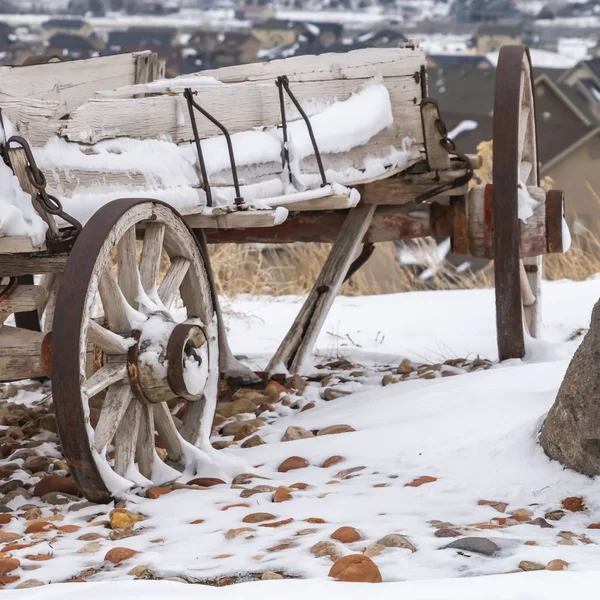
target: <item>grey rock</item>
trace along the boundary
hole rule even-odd
[[[97,505],[93,503],[86,500],[86,501],[79,502],[72,505],[68,507],[68,512],[74,512],[93,506],[97,506]]]
[[[482,554],[487,556],[491,556],[500,551],[500,547],[489,539],[480,537],[467,537],[453,541],[442,549],[453,549]]]
[[[27,490],[21,487],[19,487],[4,495],[2,499],[3,503],[7,504],[13,500],[18,497],[22,497],[26,499],[32,498],[32,494]]]
[[[79,497],[65,493],[61,492],[49,492],[42,497],[43,501],[49,504],[56,505],[64,505],[74,501],[78,501]]]
[[[9,508],[10,507],[3,505],[5,504],[0,504],[0,513],[8,513],[13,512],[13,509]]]
[[[23,486],[24,482],[18,479],[14,479],[9,481],[1,486],[0,487],[0,493],[6,494],[15,490]]]
[[[555,527],[543,518],[542,517],[538,517],[538,518],[531,520],[528,524],[532,525],[536,525],[542,528],[553,528]]]
[[[564,466],[589,476],[600,475],[600,364],[598,360],[598,349],[600,341],[600,300],[593,308],[590,327],[581,344],[572,358],[554,403],[547,416],[541,430],[540,443],[546,453],[549,457],[558,461]]]

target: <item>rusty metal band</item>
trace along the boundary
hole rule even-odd
[[[563,253],[563,237],[562,233],[564,213],[565,197],[563,190],[550,190],[546,196],[546,225],[547,247],[548,253]]]
[[[348,281],[362,266],[364,266],[371,257],[375,249],[375,244],[371,242],[366,242],[363,246],[361,252],[357,258],[353,262],[348,270],[344,279],[344,283]]]
[[[520,284],[518,205],[519,168],[518,159],[519,135],[519,122],[521,106],[521,76],[523,61],[530,61],[528,47],[522,46],[505,46],[501,48],[496,73],[493,127],[493,140],[494,146],[492,212],[497,335],[499,359],[522,358],[525,353],[523,326],[523,314]]]
[[[17,277],[10,277],[8,283],[4,285],[0,293],[0,303],[4,301],[10,297],[18,287],[18,281]]]
[[[178,324],[173,330],[168,341],[166,353],[166,357],[168,362],[167,375],[167,379],[169,386],[174,393],[184,398],[190,396],[189,392],[185,384],[184,375],[183,355],[191,331],[199,326],[191,324],[183,324]]]
[[[137,342],[128,349],[126,368],[131,390],[136,399],[145,404],[151,404],[144,393],[139,378],[138,360],[139,356],[139,342],[141,335],[141,330],[135,330],[131,332],[131,337]]]
[[[97,258],[112,228],[126,213],[137,205],[150,203],[167,207],[176,215],[181,218],[178,212],[165,203],[145,198],[115,200],[102,207],[91,217],[82,233],[78,236],[64,270],[57,297],[53,325],[52,348],[52,391],[56,418],[63,451],[75,479],[85,496],[93,502],[106,503],[113,499],[98,469],[87,435],[87,423],[83,408],[79,368],[84,316],[88,314],[89,308],[85,303],[89,283],[95,275]]]
[[[288,174],[289,182],[292,183],[292,176],[290,162],[290,157],[288,141],[288,135],[287,122],[284,98],[284,89],[279,76],[276,81],[276,85],[278,89],[280,108],[282,123],[283,146],[282,157],[283,167],[288,169]]]

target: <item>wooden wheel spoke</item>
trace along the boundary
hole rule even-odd
[[[131,328],[127,314],[126,303],[125,299],[121,291],[113,274],[108,269],[100,276],[99,287],[99,292],[104,311],[105,317],[110,330],[122,333],[128,332]]]
[[[94,434],[94,447],[100,454],[112,440],[121,421],[132,399],[132,393],[129,383],[124,383],[111,386],[106,394],[99,419]]]
[[[124,363],[110,363],[98,369],[86,382],[84,388],[88,398],[92,397],[115,383],[119,382],[127,376],[127,371]]]
[[[127,302],[135,308],[137,304],[136,300],[139,292],[139,274],[137,262],[137,252],[136,231],[135,226],[131,226],[119,241],[117,245],[118,273],[118,282],[122,292]]]
[[[532,162],[527,160],[521,160],[519,167],[519,180],[525,184],[527,184],[533,168]]]
[[[519,163],[528,157],[525,156],[525,147],[527,136],[529,132],[530,118],[531,109],[529,105],[521,105],[519,120],[518,154]]]
[[[123,355],[127,353],[129,345],[124,337],[105,328],[91,318],[88,323],[88,342],[95,345],[108,355]]]
[[[187,258],[181,257],[176,257],[171,262],[171,264],[158,290],[158,294],[160,299],[167,308],[169,308],[187,273],[190,267],[191,263]]]
[[[165,231],[165,225],[161,223],[147,223],[145,232],[140,263],[140,270],[141,282],[144,290],[148,293],[152,292],[157,286]]]
[[[155,452],[154,439],[154,427],[153,406],[149,404],[141,404],[140,423],[136,447],[136,457],[138,469],[143,476],[149,479],[152,479],[152,466]]]
[[[154,405],[154,422],[158,433],[168,454],[170,460],[177,462],[181,459],[182,453],[179,435],[174,423],[169,409],[166,403],[159,403]],[[191,407],[188,403],[188,409]]]
[[[131,401],[128,406],[124,416],[115,433],[114,440],[115,454],[114,469],[120,476],[125,476],[128,468],[133,463],[140,425],[142,408],[141,403],[137,401]]]

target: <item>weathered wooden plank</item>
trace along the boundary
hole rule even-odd
[[[340,78],[351,79],[379,76],[389,77],[407,75],[413,76],[427,63],[422,48],[407,48],[382,49],[374,48],[357,50],[346,53],[329,53],[316,56],[302,56],[204,71],[202,75],[213,77],[225,83],[262,80],[272,80],[281,75],[287,76],[291,82],[304,81],[323,81]]]
[[[441,145],[444,136],[438,128],[438,123],[440,119],[439,109],[436,102],[427,101],[422,103],[421,108],[422,122],[427,163],[430,170],[445,170],[450,168],[450,157],[448,153]]]
[[[113,89],[135,83],[137,57],[150,55],[149,51],[139,53],[118,55],[95,58],[22,67],[5,67],[0,70],[0,101],[4,108],[4,102],[13,98],[38,99],[48,101],[60,101],[63,105],[63,116],[99,91]]]
[[[104,450],[112,440],[121,421],[132,399],[131,386],[127,383],[112,385],[107,392],[106,396],[103,403],[99,419],[94,432],[94,445],[97,451],[102,454]]]
[[[75,110],[68,121],[56,124],[63,136],[72,141],[87,143],[95,143],[104,139],[125,136],[140,139],[156,138],[165,134],[177,143],[193,140],[193,135],[186,102],[182,96],[161,95],[152,97],[125,99],[92,99]],[[242,83],[233,85],[204,87],[197,90],[196,101],[226,126],[230,133],[250,130],[255,127],[274,127],[281,123],[279,98],[276,86],[269,84]],[[388,131],[388,138],[397,142],[410,135],[418,142],[423,138],[419,106],[413,102],[420,92],[420,88],[412,76],[387,78],[384,82],[390,94],[394,123]],[[315,114],[318,104],[335,99],[343,101],[361,89],[369,79],[339,79],[327,81],[299,83],[294,86],[294,93],[300,102],[312,101],[312,109],[308,105],[309,114]],[[197,121],[200,138],[214,137],[221,134],[220,129],[198,114]],[[290,121],[298,116],[292,103],[286,98],[286,110]]]
[[[28,253],[45,250],[45,244],[40,247],[34,246],[30,237],[24,236],[9,236],[7,237],[0,237],[0,255],[7,254]],[[3,274],[2,269],[2,257],[0,257],[0,274]]]
[[[290,329],[284,338],[275,354],[267,366],[266,372],[279,372],[283,366],[293,372],[302,372],[308,369],[308,359],[329,310],[341,286],[352,261],[356,250],[368,228],[376,208],[374,205],[363,205],[351,210],[348,214],[324,265],[308,297]]]
[[[121,363],[109,363],[103,366],[87,379],[84,388],[86,395],[90,398],[114,384],[127,377],[127,370],[125,364],[125,358]]]
[[[15,128],[15,134],[22,136],[34,146],[42,146],[61,129],[60,117],[66,112],[66,103],[59,101],[45,101],[27,97],[23,98],[0,97],[1,107],[5,116]],[[0,82],[0,90],[2,85]]]
[[[12,313],[26,312],[38,309],[43,305],[48,294],[47,290],[43,286],[35,285],[18,285],[14,291],[4,299],[0,301],[0,311]]]
[[[185,218],[188,225],[193,228],[228,229],[242,229],[250,227],[257,228],[271,228],[281,223],[286,219],[281,219],[281,213],[278,213],[274,210],[249,210],[247,211],[239,211],[222,214],[217,213],[209,215],[205,213],[190,215]]]
[[[175,295],[178,291],[191,265],[190,260],[184,257],[176,257],[171,260],[171,264],[158,289],[158,296],[165,306],[169,309]]]
[[[2,325],[0,329],[0,381],[11,381],[35,377],[41,377],[46,375],[45,369],[41,362],[40,357],[41,346],[44,335],[43,333]]]
[[[145,229],[144,237],[139,269],[142,287],[146,292],[152,292],[157,285],[161,260],[165,230],[165,225],[160,223],[148,223]]]
[[[154,433],[155,429],[153,411],[153,405],[147,404],[141,404],[141,410],[139,432],[136,447],[136,458],[138,469],[143,476],[149,479],[152,479],[152,467],[155,451],[155,440]]]
[[[39,254],[17,254],[4,254],[0,253],[0,276],[10,277],[28,274],[35,274],[58,273],[63,271],[68,258],[68,254],[50,255],[41,253]],[[11,238],[0,238],[0,239],[13,239]]]
[[[138,295],[139,287],[139,274],[137,262],[137,244],[135,226],[131,226],[124,234],[117,244],[118,284],[127,302],[132,306],[137,307],[136,299]]]

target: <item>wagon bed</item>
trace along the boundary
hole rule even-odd
[[[23,222],[32,221],[35,235],[14,235],[20,222],[0,240],[0,277],[6,278],[0,297],[0,380],[51,376],[56,414],[64,450],[76,479],[89,499],[106,501],[128,487],[173,479],[177,474],[158,461],[152,440],[156,431],[178,469],[227,468],[209,444],[210,425],[216,404],[219,375],[247,383],[257,376],[235,359],[228,345],[206,243],[287,242],[308,241],[332,242],[331,252],[301,311],[265,370],[270,375],[311,372],[312,350],[330,308],[345,279],[366,262],[377,242],[423,237],[450,238],[454,252],[495,259],[499,359],[523,357],[525,333],[536,336],[540,318],[541,254],[564,251],[564,195],[539,187],[530,60],[525,46],[505,47],[500,56],[494,122],[494,184],[470,186],[479,158],[460,153],[447,135],[439,105],[428,97],[424,52],[416,45],[296,58],[221,69],[183,78],[153,81],[162,73],[159,61],[150,53],[24,68],[0,74],[0,91],[4,91],[3,77],[14,80],[2,105],[5,129],[10,129],[4,155],[33,204],[31,209],[17,190]],[[101,409],[100,421],[92,428],[89,410],[95,402]],[[84,78],[94,64],[102,66],[95,82]],[[14,312],[17,327],[1,325]],[[42,284],[34,284],[33,275],[44,275]],[[125,72],[115,81],[116,64]]]

